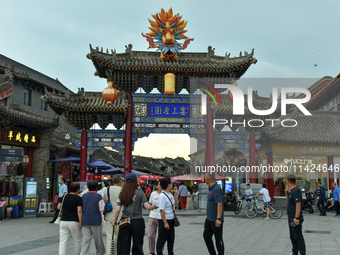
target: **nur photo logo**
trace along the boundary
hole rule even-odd
[[[247,98],[239,87],[229,84],[215,84],[214,87],[206,84],[202,84],[207,88],[199,88],[204,92],[201,96],[201,115],[203,116],[207,114],[207,95],[209,95],[213,100],[217,107],[217,102],[213,95],[214,94],[217,98],[221,106],[223,105],[220,95],[217,93],[216,89],[227,89],[232,95],[233,115],[238,117],[238,121],[233,121],[233,119],[213,119],[213,128],[217,125],[224,125],[229,123],[230,126],[235,125],[241,125],[245,127],[248,126],[253,128],[262,127],[267,123],[271,123],[272,128],[277,122],[281,122],[281,125],[285,127],[294,127],[298,124],[296,120],[292,119],[286,119],[282,120],[276,119],[257,119],[239,120],[239,117],[245,115],[245,99],[246,97],[248,110],[253,114],[257,116],[268,116],[274,113],[278,108],[279,102],[280,102],[281,117],[287,115],[287,105],[293,105],[305,115],[311,115],[311,113],[302,105],[311,99],[311,95],[310,91],[304,88],[290,87],[285,87],[281,88],[281,97],[279,101],[278,97],[278,87],[272,87],[272,106],[268,109],[256,109],[254,105],[253,90],[250,86],[247,90]],[[292,98],[288,96],[293,93],[304,94],[306,97]],[[208,89],[209,89],[213,92],[211,93]]]

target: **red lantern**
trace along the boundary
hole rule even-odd
[[[109,103],[107,104],[112,104],[118,97],[118,91],[117,89],[113,87],[113,82],[111,81],[108,82],[108,87],[104,89],[102,93],[103,99],[107,101]]]

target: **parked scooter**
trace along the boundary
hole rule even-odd
[[[325,201],[325,208],[327,212],[332,211],[334,208],[334,201],[333,194],[329,192],[328,197]]]
[[[315,198],[316,200],[314,192],[306,192],[305,195],[306,195],[306,199],[302,199],[302,210],[308,210],[310,214],[313,214],[315,210],[314,207],[315,209]]]

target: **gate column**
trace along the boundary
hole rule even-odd
[[[255,170],[256,162],[256,157],[255,132],[253,131],[250,132],[249,147],[249,164],[250,168],[249,177],[249,182],[252,183],[258,183],[258,174],[256,168]]]
[[[128,99],[129,107],[127,113],[126,127],[125,144],[124,163],[124,176],[131,172],[132,168],[132,126],[133,108],[132,92],[127,92],[126,94]]]
[[[267,175],[266,181],[267,187],[268,190],[271,197],[271,201],[274,201],[274,190],[273,173],[272,169],[273,165],[273,156],[272,152],[269,152],[267,155],[267,170],[268,170],[266,175]]]
[[[211,166],[215,166],[214,144],[213,127],[212,112],[209,106],[211,101],[210,97],[207,97],[207,106],[206,125],[206,142],[205,161],[205,165],[206,167]]]
[[[80,163],[80,180],[81,182],[85,182],[86,180],[87,160],[87,140],[88,142],[87,134],[87,130],[86,128],[82,128],[81,135],[81,144]]]
[[[328,170],[328,178],[329,190],[333,190],[333,188],[332,183],[334,182],[334,160],[333,156],[328,156],[327,159],[328,164],[328,168],[329,170],[332,165],[333,172]]]

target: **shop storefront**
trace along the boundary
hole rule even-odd
[[[32,153],[29,153],[35,148],[40,146],[40,137],[36,135],[30,134],[23,131],[8,130],[0,129],[0,140],[1,144],[0,157],[0,193],[11,197],[11,203],[15,202],[21,204],[21,202],[24,190],[24,181],[25,177],[32,177],[31,165],[29,165],[30,159],[32,163],[33,158],[24,155],[29,155],[32,157]]]
[[[285,178],[290,173],[296,175],[299,187],[305,191],[313,191],[317,190],[316,182],[321,181],[323,186],[327,189],[333,181],[334,173],[339,172],[339,165],[334,164],[330,164],[330,159],[337,155],[340,156],[340,147],[332,145],[295,144],[284,144],[274,143],[272,147],[273,155],[273,168],[274,196],[284,196],[284,190],[286,186]]]

